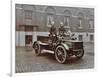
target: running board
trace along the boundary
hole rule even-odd
[[[54,54],[54,51],[48,50],[43,49],[42,52],[45,53],[49,53]]]

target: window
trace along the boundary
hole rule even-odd
[[[83,35],[79,35],[79,41],[83,41]]]
[[[82,23],[82,19],[79,19],[79,21],[78,28],[81,29],[83,28]]]
[[[47,26],[50,27],[51,27],[52,23],[54,20],[54,18],[52,14],[48,14],[47,17]]]
[[[67,8],[64,12],[64,25],[68,27],[69,28],[70,24],[69,26],[70,18],[72,15],[71,11],[68,9]]]
[[[32,41],[32,35],[26,35],[25,38],[25,44],[30,44]]]
[[[79,27],[82,27],[82,20],[80,18],[79,23]]]
[[[25,19],[32,19],[32,11],[28,10],[25,10]]]
[[[26,25],[32,25],[32,11],[28,10],[25,10],[25,20],[24,21]]]
[[[86,33],[87,38],[88,37],[88,33]]]
[[[65,16],[64,19],[64,24],[65,26],[69,26],[69,17]]]
[[[89,28],[92,29],[93,29],[93,21],[91,19],[89,22]]]
[[[93,37],[94,39],[93,35],[90,35],[90,41],[93,41],[94,40]]]
[[[84,14],[81,12],[78,13],[79,25],[79,29],[82,29],[83,24],[82,26],[83,21],[82,21],[84,18]]]

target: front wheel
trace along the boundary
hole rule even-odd
[[[57,47],[55,51],[55,57],[58,62],[63,64],[64,63],[66,62],[68,56],[67,53],[66,49],[61,45],[57,46]]]
[[[35,51],[35,53],[38,57],[41,53],[41,47],[39,43],[38,42],[34,42],[33,47]]]
[[[83,49],[81,50],[76,52],[75,56],[79,59],[83,57],[84,55],[84,50]]]

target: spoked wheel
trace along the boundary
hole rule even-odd
[[[41,53],[41,47],[39,43],[37,42],[35,42],[33,46],[33,47],[35,51],[35,53],[38,57]]]
[[[55,57],[58,62],[63,64],[64,63],[66,62],[68,56],[67,53],[66,49],[61,45],[57,46],[57,47],[55,51]]]
[[[79,51],[74,55],[79,59],[82,58],[84,55],[84,50],[83,49]]]

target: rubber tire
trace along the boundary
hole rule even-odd
[[[36,56],[40,56],[41,55],[41,51],[42,49],[39,43],[38,42],[34,42],[33,47],[35,51]],[[38,51],[35,50],[36,44],[38,47]]]
[[[77,54],[75,55],[77,59],[81,59],[84,55],[84,50],[82,48],[82,51],[80,52],[82,52],[80,56],[77,56]]]
[[[66,63],[68,57],[67,52],[67,51],[63,45],[58,45],[55,50],[55,57],[58,62],[62,64]],[[61,62],[57,57],[57,53],[56,55],[58,48],[62,48],[64,52],[65,56],[65,57],[64,61]]]

